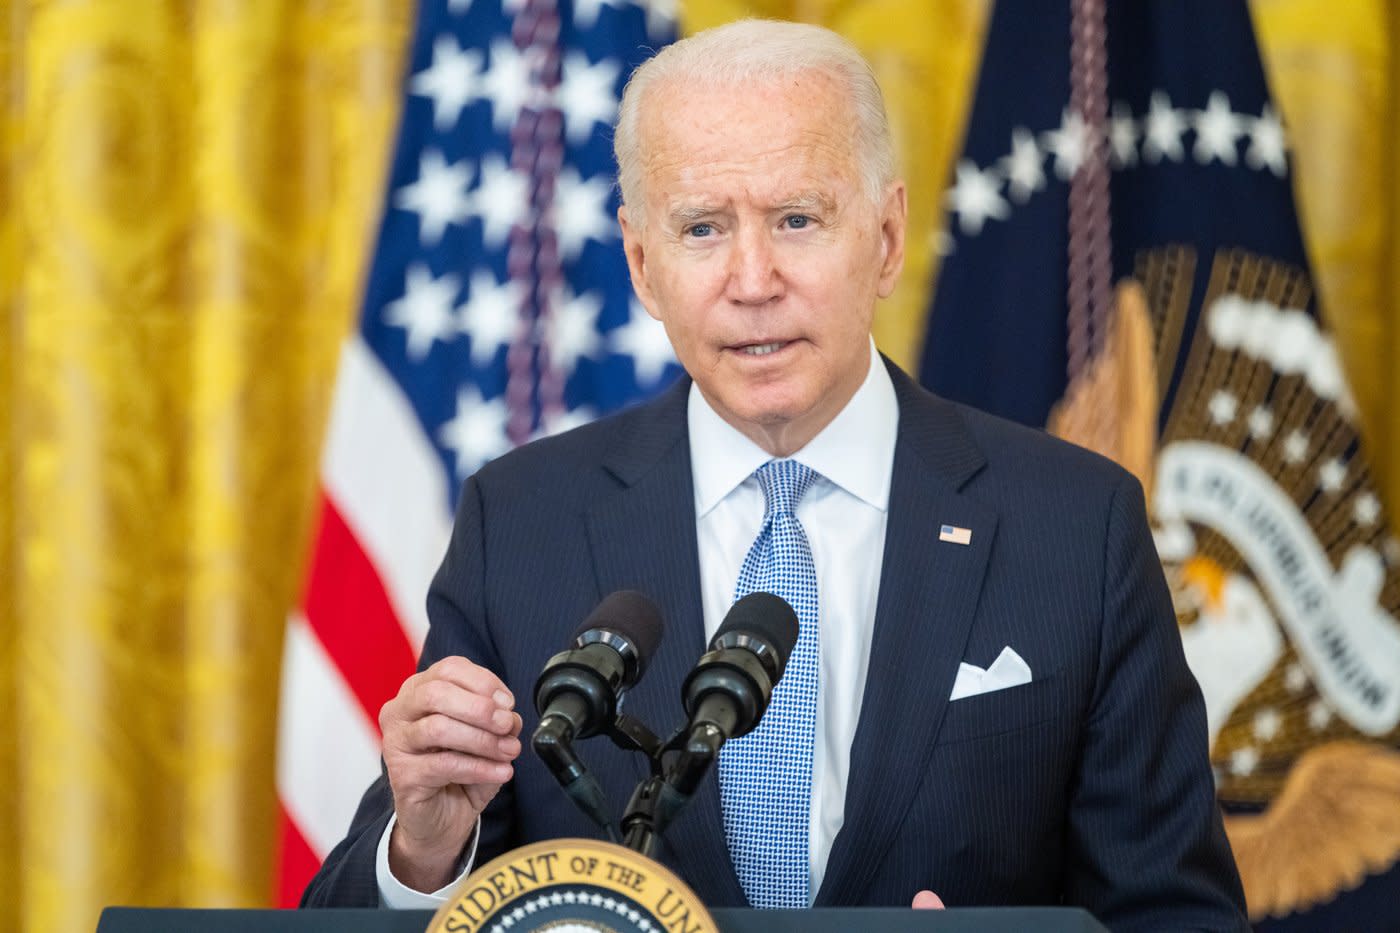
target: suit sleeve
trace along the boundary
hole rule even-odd
[[[430,587],[426,603],[430,627],[417,670],[422,671],[443,657],[459,654],[502,675],[503,669],[486,621],[486,570],[484,510],[480,486],[474,476],[463,488],[448,551]],[[346,837],[332,850],[302,896],[301,907],[380,907],[375,863],[378,844],[393,811],[393,798],[386,773],[382,773],[364,794]],[[477,852],[477,863],[483,863],[514,846],[513,787],[508,783],[482,814]],[[517,690],[517,704],[524,699]]]
[[[1066,899],[1084,905],[1112,930],[1248,930],[1242,888],[1223,827],[1210,766],[1204,700],[1186,662],[1169,593],[1147,523],[1142,491],[1137,481],[1126,475],[1110,500],[1106,524],[1100,648],[1093,698],[1069,813]]]

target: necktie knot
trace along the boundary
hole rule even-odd
[[[754,472],[765,495],[765,522],[770,521],[779,516],[795,516],[796,505],[817,477],[817,472],[796,461],[787,459],[767,461]]]

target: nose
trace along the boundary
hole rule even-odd
[[[729,299],[736,304],[749,305],[762,305],[780,297],[784,289],[784,283],[778,265],[770,232],[755,223],[740,230],[732,245],[729,261],[727,292]]]

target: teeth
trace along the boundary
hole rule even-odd
[[[764,355],[774,352],[782,347],[785,343],[779,342],[760,345],[753,345],[744,347],[743,351],[748,354],[757,356]]]

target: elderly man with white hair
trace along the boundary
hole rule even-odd
[[[907,206],[880,92],[868,65],[846,40],[815,26],[746,20],[669,45],[635,72],[625,92],[616,133],[625,250],[636,295],[665,329],[688,378],[649,404],[501,456],[466,482],[448,553],[427,597],[431,624],[419,670],[382,711],[385,773],[366,794],[350,831],[305,893],[307,906],[435,906],[462,872],[525,842],[594,832],[519,740],[538,723],[527,693],[543,664],[605,593],[640,588],[661,604],[668,630],[648,677],[627,695],[628,712],[659,727],[679,718],[678,686],[735,599],[760,588],[786,597],[799,617],[798,642],[761,725],[731,743],[665,839],[660,855],[711,906],[920,905],[1079,904],[1120,930],[1246,930],[1242,892],[1214,798],[1201,693],[1187,668],[1137,483],[1114,464],[1070,445],[929,395],[874,349],[870,322],[902,271]],[[636,757],[599,741],[585,753],[616,811],[645,771]]]

